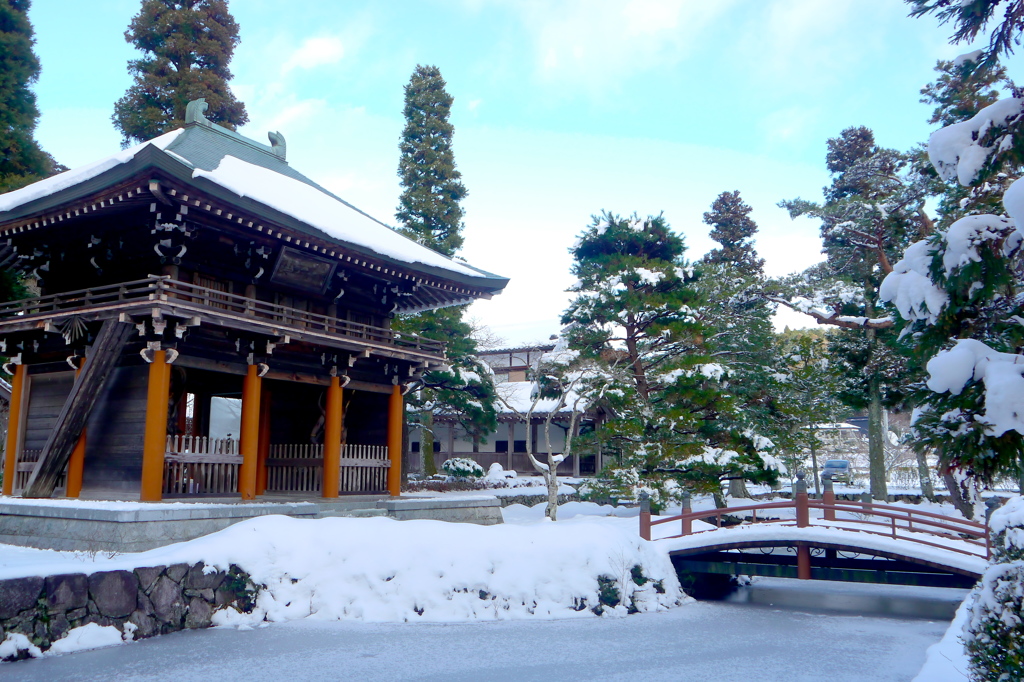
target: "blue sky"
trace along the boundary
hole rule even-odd
[[[471,313],[509,343],[524,343],[556,333],[570,283],[568,247],[595,212],[664,213],[674,228],[685,236],[694,259],[713,246],[700,217],[720,191],[740,189],[761,229],[757,245],[773,275],[802,269],[820,259],[816,225],[810,220],[791,221],[775,204],[785,198],[817,198],[828,179],[824,167],[825,140],[851,125],[868,125],[883,145],[905,149],[927,138],[929,107],[918,102],[920,88],[932,78],[935,62],[969,50],[946,42],[949,30],[930,19],[910,19],[900,0],[527,0],[313,1],[232,0],[230,7],[241,28],[241,42],[234,55],[232,88],[247,105],[251,122],[240,131],[264,142],[268,130],[280,130],[288,140],[289,163],[366,211],[391,223],[400,190],[396,174],[403,88],[417,62],[438,65],[454,98],[455,153],[467,187],[465,258],[477,266],[513,278],[505,294],[473,306]],[[43,73],[36,87],[42,115],[37,135],[44,147],[68,166],[80,165],[115,152],[120,140],[109,121],[112,105],[130,84],[125,65],[135,52],[122,37],[139,0],[35,0],[31,11]],[[1020,79],[1020,58],[1007,62]]]

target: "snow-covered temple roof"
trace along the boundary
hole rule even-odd
[[[200,115],[183,127],[101,160],[40,181],[0,196],[0,236],[26,227],[26,220],[67,205],[150,170],[161,170],[205,194],[254,211],[283,226],[338,247],[469,287],[470,297],[485,296],[502,291],[508,280],[442,255],[411,240],[337,196],[288,165],[285,159],[283,138],[278,135],[274,146],[264,145],[211,122]]]

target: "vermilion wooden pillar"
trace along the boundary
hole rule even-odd
[[[84,463],[86,447],[86,430],[84,427],[82,432],[70,457],[68,465],[66,483],[66,497],[71,498],[78,498],[81,492],[84,469]],[[81,365],[76,371],[76,379],[81,372]]]
[[[243,386],[241,414],[241,422],[240,453],[243,458],[239,474],[239,491],[243,500],[252,500],[256,497],[257,474],[257,461],[258,457],[261,385],[262,380],[258,373],[257,365],[249,365]]]
[[[390,464],[387,475],[388,490],[391,495],[396,497],[400,495],[401,476],[402,434],[404,403],[401,388],[397,383],[393,388],[389,401],[389,411],[387,441]]]
[[[9,408],[7,437],[5,453],[5,463],[2,493],[7,496],[12,494],[16,473],[17,460],[20,448],[22,406],[24,397],[24,380],[27,371],[25,365],[17,364],[15,369],[12,381],[12,395]]]
[[[271,393],[267,390],[263,390],[261,398],[258,456],[257,469],[257,496],[265,493],[267,486],[267,460],[269,456],[271,437],[270,427],[271,419]]]
[[[160,501],[162,497],[164,466],[164,457],[166,449],[168,408],[170,384],[170,366],[166,361],[166,352],[161,350],[153,352],[153,360],[149,366],[147,400],[140,501]]]
[[[326,498],[338,498],[340,490],[340,465],[343,410],[343,391],[338,376],[333,376],[327,390],[325,413],[322,496]],[[389,446],[391,436],[389,422]]]

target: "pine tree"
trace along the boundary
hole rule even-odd
[[[400,144],[401,155],[398,172],[403,190],[396,216],[402,226],[401,231],[420,243],[448,256],[454,255],[463,244],[462,229],[463,211],[459,202],[468,195],[455,164],[452,142],[454,129],[449,119],[453,98],[446,90],[446,83],[437,67],[418,65],[405,88],[404,114],[406,121]]]
[[[832,184],[824,189],[825,203],[819,204],[798,199],[780,203],[793,217],[804,215],[819,218],[826,262],[810,269],[792,282],[804,290],[804,305],[794,306],[793,301],[781,297],[775,300],[813,315],[820,323],[858,331],[831,337],[831,349],[845,365],[846,386],[841,398],[852,408],[868,410],[869,456],[871,471],[871,493],[874,499],[887,499],[884,447],[883,408],[902,401],[908,371],[904,352],[896,345],[892,319],[885,315],[877,292],[883,276],[892,270],[891,259],[932,222],[924,215],[924,189],[907,177],[908,156],[876,145],[872,130],[861,126],[849,128],[828,141],[826,164],[832,175]],[[831,308],[829,313],[820,312],[823,306]]]
[[[455,164],[452,142],[454,128],[449,120],[453,97],[445,91],[446,84],[437,67],[417,65],[405,89],[404,114],[406,121],[399,147],[401,152],[398,171],[403,189],[396,217],[400,222],[399,231],[414,240],[447,256],[454,256],[463,243],[461,201],[467,193]],[[407,400],[421,431],[421,453],[425,474],[436,473],[432,429],[434,413],[452,416],[461,429],[475,441],[481,440],[496,429],[495,390],[491,376],[476,356],[477,349],[468,324],[463,320],[465,305],[416,314],[396,320],[394,327],[447,343],[448,367],[423,374],[421,390],[409,393]]]
[[[1020,44],[1021,35],[1024,30],[1024,3],[1019,0],[963,0],[955,2],[951,0],[904,0],[912,6],[911,16],[918,17],[931,13],[935,14],[943,24],[951,21],[956,28],[950,43],[971,42],[985,30],[990,22],[995,22],[986,56],[986,61],[994,60],[1002,54],[1009,55],[1013,53],[1013,46]]]
[[[774,481],[778,472],[774,458],[765,452],[771,443],[745,426],[730,386],[729,369],[709,355],[700,311],[708,305],[696,283],[700,274],[684,259],[685,244],[661,216],[624,218],[604,212],[580,236],[572,250],[574,275],[580,280],[572,289],[577,295],[563,315],[571,347],[584,359],[602,365],[611,384],[604,394],[614,417],[601,427],[609,450],[618,457],[608,473],[610,487],[593,486],[594,492],[622,497],[648,491],[656,508],[670,503],[682,486],[694,492],[714,494],[721,503],[722,482],[737,478],[755,481]]]
[[[0,0],[0,193],[16,189],[63,169],[46,153],[40,148],[33,136],[39,115],[35,95],[30,88],[40,75],[40,64],[33,50],[34,40],[32,27],[28,15],[31,0]]]
[[[208,106],[205,116],[213,122],[232,129],[249,121],[244,104],[236,99],[228,86],[231,75],[229,64],[239,39],[239,28],[229,11],[227,0],[142,0],[142,6],[125,33],[125,39],[144,54],[143,58],[129,61],[128,70],[135,82],[115,105],[112,121],[123,137],[123,146],[153,138],[183,125],[187,102],[204,97]]]
[[[712,204],[711,211],[703,214],[703,222],[713,228],[709,235],[722,247],[711,251],[704,258],[705,262],[712,263],[730,262],[750,272],[763,273],[764,260],[757,257],[752,240],[758,228],[755,222],[749,216],[752,210],[742,199],[738,190],[731,192],[722,192]]]

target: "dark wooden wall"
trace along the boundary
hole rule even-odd
[[[26,430],[23,445],[23,450],[42,450],[54,426],[74,383],[74,371],[30,375],[29,397],[25,423]]]
[[[148,378],[148,365],[116,368],[103,394],[97,402],[88,423],[86,456],[83,478],[83,491],[108,491],[136,494],[140,491],[143,441],[144,441]]]

